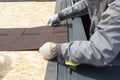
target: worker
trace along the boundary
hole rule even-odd
[[[54,25],[59,23],[63,20],[70,18],[72,18],[77,14],[79,13],[80,15],[84,12],[88,11],[91,21],[90,33],[92,34],[89,40],[90,41],[74,41],[70,42],[62,43],[46,42],[43,46],[41,46],[39,50],[42,55],[47,59],[51,59],[58,55],[62,56],[65,60],[67,62],[68,60],[68,65],[71,65],[76,66],[80,64],[88,64],[101,67],[106,65],[108,64],[115,59],[115,58],[120,52],[120,1],[118,0],[81,0],[75,3],[75,4],[64,9],[59,13],[55,14],[54,16],[49,19],[49,21],[48,25],[50,26],[54,26]]]

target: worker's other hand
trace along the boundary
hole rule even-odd
[[[60,24],[61,20],[59,18],[58,14],[55,14],[54,16],[50,18],[48,22],[48,26],[54,26],[58,24]]]
[[[54,48],[56,44],[51,42],[46,42],[44,45],[39,48],[39,52],[43,55],[45,59],[50,60],[48,59],[53,59],[56,55],[57,54],[53,51],[53,47]]]

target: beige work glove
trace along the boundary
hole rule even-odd
[[[48,59],[52,59],[57,56],[55,55],[57,54],[53,51],[53,47],[54,48],[56,44],[52,42],[46,42],[44,45],[39,48],[39,52],[42,54],[45,59],[50,60]]]
[[[61,20],[59,18],[58,14],[55,14],[55,15],[50,18],[49,18],[48,22],[48,26],[54,26],[58,24],[60,24]]]

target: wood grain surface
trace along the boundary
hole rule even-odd
[[[1,29],[6,28],[4,29],[19,28],[33,28],[37,26],[39,26],[46,25],[49,18],[50,17],[53,15],[54,15],[55,3],[56,2],[38,2],[31,1],[27,2],[0,2],[0,27]],[[47,65],[48,61],[44,60],[43,58],[38,51],[34,51],[33,50],[29,51],[0,51],[0,80],[44,80],[44,79],[46,72]],[[15,34],[14,33],[17,31],[15,31],[10,35],[14,35],[19,36]]]

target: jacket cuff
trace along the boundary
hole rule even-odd
[[[57,55],[61,55],[62,57],[61,45],[62,44],[56,44],[55,49],[55,53],[56,51]]]
[[[66,19],[66,17],[61,14],[63,13],[58,13],[59,18],[61,21]]]

